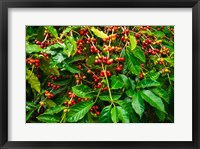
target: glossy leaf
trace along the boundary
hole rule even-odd
[[[86,59],[85,58],[85,56],[81,55],[76,55],[72,57],[71,57],[67,60],[68,64],[73,63],[78,61]]]
[[[95,96],[91,91],[91,90],[88,86],[84,85],[80,84],[82,85],[77,85],[72,87],[72,90],[75,95],[82,98],[93,98]]]
[[[38,45],[34,44],[26,44],[26,53],[30,54],[36,52],[41,52],[42,51],[42,47],[41,49]]]
[[[164,103],[163,103],[161,98],[157,96],[149,90],[142,90],[140,93],[142,98],[148,103],[152,106],[161,111],[165,113],[166,113],[165,110],[165,108]]]
[[[92,27],[91,30],[97,37],[104,39],[108,38],[108,35],[104,33],[104,32],[99,30],[94,27]]]
[[[135,111],[140,117],[141,119],[145,108],[145,106],[143,100],[140,95],[139,93],[135,93],[132,97],[132,106]]]
[[[40,116],[36,117],[39,121],[46,123],[56,123],[60,122],[60,118],[54,115],[38,115]]]
[[[69,112],[67,113],[66,120],[68,122],[76,122],[84,117],[94,104],[94,102],[93,102],[91,100],[87,101],[78,103],[71,107]]]
[[[143,52],[141,48],[137,46],[133,52],[133,55],[137,58],[144,63],[146,62],[146,57],[145,59],[144,50]]]
[[[130,118],[128,112],[126,110],[119,106],[115,107],[117,108],[117,111],[119,115],[119,119],[124,123],[129,123],[130,122]]]
[[[136,48],[137,44],[137,41],[135,37],[133,32],[131,32],[130,31],[129,36],[131,47],[131,51],[132,51]]]
[[[98,97],[102,100],[105,101],[111,101],[110,96],[109,94],[102,94]],[[116,95],[118,94],[112,94],[112,98],[113,100],[117,100],[122,96],[120,94]]]
[[[51,68],[49,62],[43,59],[41,59],[40,68],[44,73],[51,75],[52,74],[53,75],[60,76],[60,74],[58,68],[56,67]]]
[[[156,88],[151,89],[152,92],[157,95],[163,99],[168,103],[169,103],[169,97],[167,93],[163,88],[158,87]]]
[[[50,100],[47,100],[45,101],[48,108],[50,108],[56,106],[56,103],[54,101]]]
[[[158,31],[154,32],[154,34],[157,38],[161,38],[165,36],[165,33],[161,31]]]
[[[52,26],[47,26],[47,28],[52,35],[56,38],[58,38],[58,34],[56,29]]]
[[[124,84],[122,79],[120,79],[122,78],[115,75],[112,75],[111,80],[111,88],[114,89],[121,89],[122,88]]]
[[[103,110],[102,110],[100,115],[99,118],[98,122],[101,123],[111,123],[112,122],[111,117],[111,106],[110,105],[105,107],[104,106]]]
[[[119,120],[118,116],[118,112],[116,106],[114,106],[111,110],[111,118],[114,123],[117,123]]]
[[[123,82],[123,83],[125,87],[126,88],[127,88],[131,85],[130,84],[129,80],[127,76],[123,74],[119,74],[118,76],[120,77]]]
[[[43,41],[45,37],[44,34],[45,29],[44,26],[40,26],[37,31],[37,41],[38,39],[41,43]]]
[[[69,64],[65,64],[63,69],[61,70],[67,70],[72,73],[80,73],[80,71],[77,67],[77,66]]]
[[[149,78],[141,80],[138,84],[138,87],[143,88],[152,87],[156,87],[160,86],[160,83],[154,80],[148,79]]]
[[[130,53],[127,52],[126,57],[126,64],[128,68],[131,72],[132,73],[136,75],[139,75],[141,70],[140,64],[136,58]]]
[[[30,87],[35,90],[39,93],[40,93],[41,87],[40,82],[38,78],[39,77],[36,77],[34,73],[31,71],[27,69],[26,71],[27,75],[27,79],[28,83],[32,86]]]
[[[43,114],[50,114],[51,115],[56,114],[64,110],[65,109],[67,108],[64,106],[54,106],[46,110]]]

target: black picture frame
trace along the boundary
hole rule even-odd
[[[198,91],[200,83],[199,78],[200,71],[199,67],[200,61],[199,43],[200,27],[200,2],[197,0],[114,0],[116,1],[108,0],[97,0],[95,1],[89,0],[35,0],[0,0],[0,67],[0,132],[0,147],[3,149],[17,149],[26,148],[30,149],[35,148],[37,149],[42,148],[70,148],[74,149],[83,148],[123,148],[146,149],[200,149],[200,107],[199,96]],[[93,142],[87,141],[83,142],[79,141],[69,142],[34,142],[36,141],[26,142],[8,141],[8,85],[8,8],[87,8],[92,8],[192,8],[192,38],[193,36],[192,45],[192,101],[192,141],[175,141],[171,142],[167,141],[157,142],[159,141],[152,142],[148,141],[136,142],[137,141],[130,142],[126,141],[120,142],[109,142],[97,141]]]

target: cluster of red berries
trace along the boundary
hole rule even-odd
[[[93,53],[98,53],[99,51],[95,46],[91,45],[90,48],[90,52]]]
[[[51,41],[47,40],[50,36],[50,34],[48,33],[44,33],[44,35],[46,39],[45,41],[40,42],[39,40],[35,39],[35,43],[41,47],[39,48],[44,48],[50,46],[48,45],[53,45],[54,43],[54,41]]]
[[[41,54],[46,58],[44,59],[49,60],[49,57],[47,53],[45,52],[40,52],[40,54]]]
[[[139,33],[135,33],[135,36],[138,40],[141,36],[141,34]]]
[[[114,69],[119,72],[123,69],[123,65],[121,64]]]
[[[74,94],[70,91],[69,90],[68,95],[70,98],[76,98],[76,95]]]
[[[60,88],[60,85],[57,85],[50,82],[48,82],[48,87],[52,87],[52,89],[56,90]]]
[[[79,39],[78,41],[77,39],[77,47],[78,51],[77,49],[77,54],[82,54],[82,52],[84,48],[85,41],[83,39]]]
[[[49,99],[53,98],[54,96],[55,95],[50,92],[46,90],[45,92],[45,96]]]
[[[145,39],[142,43],[142,49],[146,49],[152,42],[152,40],[150,39]]]
[[[87,34],[88,33],[88,29],[84,28],[85,29],[81,29],[79,32],[80,35],[83,36]]]
[[[98,82],[100,79],[98,76],[94,75],[92,77],[94,80],[94,82]]]
[[[160,53],[163,55],[166,55],[170,52],[169,49],[164,46],[163,46],[161,50],[160,49]]]
[[[140,26],[139,30],[146,30],[144,31],[149,30],[151,29],[151,26]]]
[[[35,64],[34,65],[36,66],[34,67],[39,67],[40,65],[40,60],[38,59],[27,58],[26,61],[29,65]]]
[[[94,44],[98,41],[94,38],[86,38],[86,43],[90,44],[94,43]]]
[[[102,71],[100,72],[100,76],[103,77],[105,77],[105,75],[109,77],[112,75],[110,71],[108,70],[104,71],[106,72]]]
[[[108,32],[112,32],[114,29],[114,31],[118,31],[120,27],[118,26],[110,26],[106,28],[107,33]]]
[[[123,49],[121,47],[117,47],[105,45],[102,47],[104,47],[104,51],[107,52],[107,51],[112,52],[114,51],[117,52],[121,51]]]
[[[154,55],[160,52],[160,50],[158,49],[151,49],[151,47],[148,51],[148,53]],[[146,53],[145,52],[145,54],[146,54]]]
[[[109,65],[113,63],[113,59],[108,59],[108,57],[104,56],[103,56],[98,57],[97,55],[95,62],[94,63],[98,65],[101,65],[103,63]]]
[[[85,75],[81,76],[82,75],[78,76],[80,75],[75,75],[77,85],[80,81],[81,81],[87,78],[86,77]]]
[[[65,101],[64,104],[66,106],[72,106],[76,104],[75,100],[67,100],[69,101]]]
[[[92,106],[92,109],[91,107],[90,112],[92,112],[92,113],[97,115],[95,116],[99,116],[100,114],[99,110],[98,112],[99,108],[96,104],[96,106]]]

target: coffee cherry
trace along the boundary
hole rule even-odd
[[[42,108],[44,106],[44,102],[42,101],[39,102],[39,103]]]
[[[63,112],[63,113],[67,113],[68,111],[68,109],[64,109]]]

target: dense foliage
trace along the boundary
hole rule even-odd
[[[26,26],[26,83],[26,122],[35,123],[43,122],[50,123],[66,123],[70,122],[85,123],[141,123],[174,122],[174,26]]]

